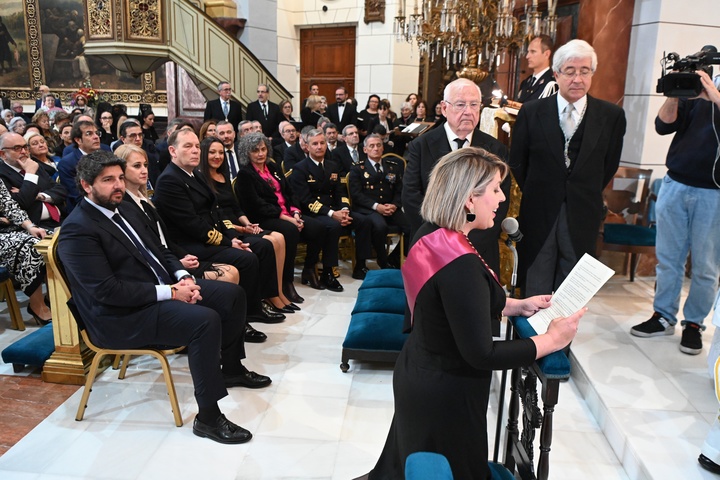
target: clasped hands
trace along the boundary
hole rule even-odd
[[[396,211],[397,210],[397,206],[393,204],[378,204],[376,208],[376,211],[380,214],[384,216],[389,216],[393,215]]]
[[[194,304],[203,299],[201,298],[200,291],[201,287],[195,283],[193,279],[189,278],[185,278],[170,287],[175,291],[174,299],[185,303]]]
[[[339,222],[342,226],[346,226],[351,224],[353,219],[350,215],[349,210],[337,210],[332,213],[332,218]]]

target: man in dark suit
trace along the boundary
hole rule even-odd
[[[520,111],[514,128],[510,164],[514,175],[523,192],[519,220],[524,233],[523,241],[518,244],[520,282],[526,296],[549,293],[556,290],[578,260],[586,253],[594,254],[603,211],[602,192],[618,168],[626,125],[624,111],[616,105],[587,96],[597,64],[597,57],[593,48],[585,41],[573,40],[557,50],[553,60],[553,68],[559,87],[558,95],[525,104]]]
[[[227,395],[227,387],[240,386],[259,388],[270,385],[270,378],[249,371],[242,363],[245,353],[243,340],[245,296],[241,288],[231,283],[195,280],[169,251],[159,247],[153,240],[146,227],[121,207],[124,191],[123,175],[125,162],[104,151],[98,151],[81,159],[77,166],[77,175],[85,197],[63,225],[58,251],[73,291],[73,300],[91,336],[100,346],[111,348],[137,348],[149,345],[187,345],[189,365],[199,410],[193,425],[193,434],[222,443],[235,444],[247,442],[252,438],[251,433],[226,419],[219,409],[217,401]]]
[[[336,102],[328,106],[327,112],[325,114],[330,120],[330,121],[336,125],[338,130],[341,131],[348,125],[355,125],[357,114],[356,108],[352,103],[347,101],[348,97],[346,89],[343,87],[338,87],[335,92]]]
[[[364,141],[364,150],[369,158],[363,163],[353,166],[348,179],[348,186],[355,218],[366,218],[371,227],[371,245],[358,245],[358,249],[364,253],[357,255],[355,271],[352,277],[363,279],[367,271],[365,260],[370,256],[371,246],[375,248],[378,265],[382,268],[400,268],[400,252],[399,243],[389,256],[386,251],[386,238],[389,226],[398,226],[402,235],[406,232],[409,226],[402,210],[401,196],[404,165],[393,159],[382,159],[383,151],[383,140],[378,134],[370,134]]]
[[[76,165],[81,157],[101,149],[101,143],[97,125],[92,121],[82,120],[74,124],[71,132],[71,136],[74,146],[66,155],[64,155],[58,165],[58,172],[61,183],[67,191],[66,206],[66,211],[68,215],[80,200],[82,196],[78,190],[75,178],[76,174]]]
[[[18,151],[14,149],[20,146],[26,145],[26,141],[18,133],[8,132],[0,138],[0,177],[6,186],[12,197],[22,209],[26,211],[31,221],[42,228],[51,229],[59,227],[62,217],[62,213],[60,209],[64,205],[67,192],[63,185],[53,181],[47,172],[41,167],[39,163],[31,158],[26,147]],[[11,142],[15,148],[6,148]]]
[[[517,101],[523,103],[533,100],[550,96],[557,92],[557,84],[554,79],[553,73],[550,67],[550,60],[552,56],[553,42],[549,36],[545,35],[541,35],[536,37],[530,42],[526,56],[528,63],[528,67],[533,73],[520,84],[517,97]]]
[[[221,121],[216,126],[216,135],[223,144],[225,152],[225,158],[228,164],[228,169],[231,181],[235,179],[240,168],[240,165],[238,161],[238,156],[235,130],[233,130],[232,126],[229,122]]]
[[[439,159],[450,152],[466,146],[480,147],[504,160],[507,158],[507,151],[504,145],[494,138],[476,129],[480,118],[481,94],[479,87],[468,79],[457,79],[446,86],[442,103],[442,112],[447,121],[412,141],[408,146],[407,166],[403,183],[402,204],[411,229],[410,239],[421,225],[420,208],[428,184],[430,172]],[[509,202],[503,202],[497,212],[495,224],[491,229],[471,231],[469,237],[474,246],[492,269],[499,272],[499,252],[498,239],[500,232],[500,225],[507,213]],[[502,184],[503,191],[509,199],[510,181],[509,176]]]
[[[351,171],[352,166],[364,163],[367,159],[367,155],[359,145],[359,133],[358,128],[354,125],[348,125],[342,129],[342,137],[344,141],[334,150],[332,159],[340,166],[341,175],[345,175]]]
[[[280,142],[273,146],[273,158],[278,166],[279,167],[281,166],[284,159],[285,151],[289,148],[295,145],[298,140],[298,133],[294,125],[288,121],[284,121],[279,124],[278,130],[282,139]]]
[[[137,119],[129,119],[121,124],[119,132],[120,137],[119,139],[121,143],[116,146],[116,148],[123,144],[132,144],[144,150],[148,159],[148,189],[154,189],[154,185],[161,172],[160,163],[160,156],[154,143],[148,139],[145,140],[141,125]]]
[[[349,202],[345,188],[341,182],[338,165],[325,157],[326,141],[321,129],[312,129],[307,134],[307,146],[309,156],[295,165],[292,172],[288,178],[296,203],[302,210],[303,215],[315,218],[327,228],[327,235],[339,238],[341,229],[352,224],[356,229],[356,235],[364,236],[369,243],[369,229],[357,226],[350,215]],[[334,276],[333,270],[338,267],[338,247],[336,242],[332,248],[323,249],[323,277],[318,281],[312,268],[303,269],[301,280],[303,284],[310,284],[312,288],[325,289],[337,292],[343,291],[343,287]]]
[[[214,119],[219,121],[224,120],[230,122],[236,131],[238,123],[242,120],[241,105],[238,101],[232,99],[232,88],[229,82],[222,80],[217,87],[219,97],[218,99],[207,101],[204,113],[204,121]]]
[[[269,92],[269,87],[264,84],[259,84],[257,90],[258,100],[247,104],[246,120],[255,120],[260,122],[262,126],[262,130],[265,136],[271,139],[278,136],[278,125],[282,120],[281,112],[278,105],[268,100]]]
[[[201,260],[234,265],[240,273],[240,285],[246,290],[249,321],[279,323],[286,317],[282,314],[272,312],[261,299],[277,296],[277,275],[274,251],[271,243],[263,238],[251,237],[247,244],[234,229],[222,220],[217,202],[217,198],[210,188],[205,177],[197,168],[200,158],[199,140],[193,131],[181,129],[175,131],[168,140],[172,161],[159,177],[154,194],[154,202],[167,227],[167,234],[171,239]]]

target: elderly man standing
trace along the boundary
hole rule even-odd
[[[222,120],[229,122],[236,130],[239,122],[242,120],[241,105],[238,101],[232,99],[232,88],[229,82],[223,81],[218,84],[217,89],[219,97],[218,99],[208,101],[204,113],[204,122],[211,119]]]
[[[554,75],[559,87],[558,95],[525,104],[520,111],[514,128],[510,162],[513,173],[523,193],[519,218],[525,237],[518,245],[520,283],[526,297],[553,292],[566,277],[583,254],[595,252],[598,230],[603,217],[602,191],[612,178],[618,168],[626,126],[625,114],[621,107],[592,97],[587,94],[597,67],[597,56],[592,46],[582,40],[572,40],[557,50],[553,60]]]
[[[446,123],[415,139],[408,146],[407,167],[403,183],[402,205],[411,227],[410,239],[422,223],[420,209],[428,183],[430,172],[439,159],[449,152],[468,146],[480,147],[506,160],[507,155],[506,147],[496,139],[478,130],[481,102],[480,88],[468,79],[457,79],[446,86],[442,103],[442,113],[447,119]],[[495,224],[491,229],[471,231],[469,237],[476,249],[495,271],[499,271],[499,253],[498,240],[501,222],[505,217],[508,207],[508,202],[503,202],[497,212]],[[505,195],[509,198],[510,179],[506,178],[501,187]]]

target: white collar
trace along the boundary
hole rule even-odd
[[[457,150],[457,144],[454,140],[459,137],[450,127],[448,122],[446,121],[443,125],[451,150],[452,151]],[[474,129],[466,136],[467,144],[468,146],[472,145],[472,140]]]
[[[550,68],[549,66],[547,67],[537,74],[535,74],[531,75],[535,78],[535,84],[539,79],[539,78],[543,76],[549,69]]]
[[[573,103],[574,111],[572,116],[576,119],[580,119],[585,109],[587,101],[587,94],[580,99]],[[559,93],[556,95],[557,99],[559,118],[562,118],[562,114],[566,107],[570,103],[563,97]]]

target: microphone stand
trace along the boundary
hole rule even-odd
[[[496,427],[496,432],[493,456],[493,462],[498,462],[500,442],[500,437],[502,429],[503,415],[505,395],[505,391],[507,383],[507,370],[502,371],[501,379]],[[513,269],[511,277],[509,298],[515,298],[515,291],[517,282],[518,256],[514,243],[509,236],[506,241],[506,245],[511,251],[513,255]],[[512,324],[508,318],[506,329],[505,341],[512,340],[512,333],[513,329]]]

